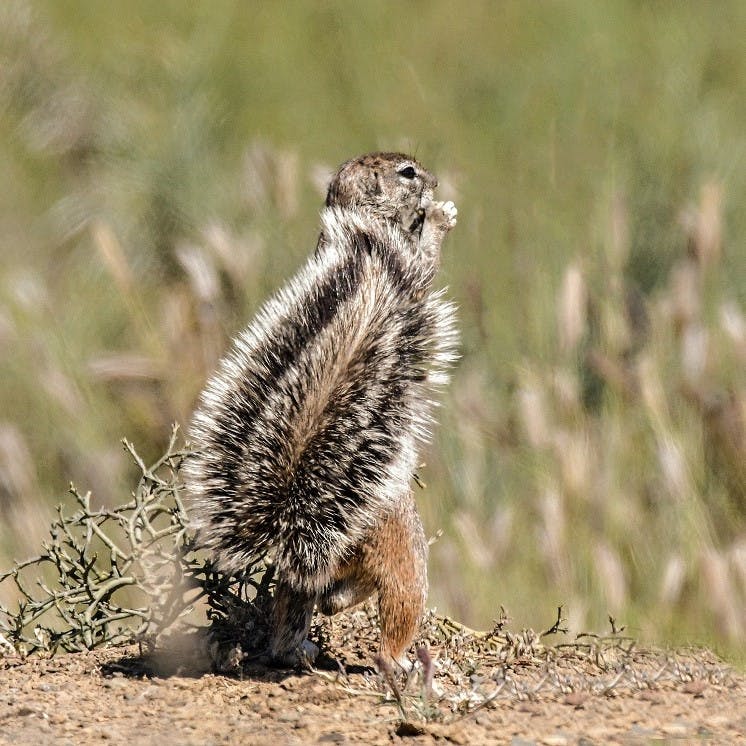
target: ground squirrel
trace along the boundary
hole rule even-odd
[[[434,391],[447,380],[447,370],[455,356],[454,308],[432,285],[444,236],[457,223],[454,203],[432,201],[437,179],[412,158],[398,153],[374,153],[344,162],[330,182],[317,250],[293,280],[264,305],[251,325],[239,336],[202,393],[189,433],[194,450],[185,467],[200,545],[211,550],[221,571],[236,574],[269,550],[274,561],[276,582],[269,653],[276,659],[287,662],[306,639],[314,606],[331,615],[378,593],[382,655],[401,661],[417,630],[427,595],[427,544],[409,483],[418,462],[418,448],[428,440]]]

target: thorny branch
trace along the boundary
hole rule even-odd
[[[151,640],[183,616],[194,601],[208,592],[203,582],[210,570],[193,553],[177,473],[185,454],[176,447],[178,428],[174,427],[165,454],[148,468],[127,440],[122,443],[143,474],[130,501],[114,509],[92,507],[91,493],[81,494],[72,484],[70,490],[78,509],[70,516],[59,506],[42,554],[19,563],[0,575],[0,583],[11,583],[20,599],[15,611],[0,605],[0,641],[21,653],[87,650],[105,644]]]

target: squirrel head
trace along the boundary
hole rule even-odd
[[[340,166],[329,186],[326,202],[326,207],[360,208],[374,215],[396,223],[410,233],[418,231],[422,224],[425,206],[432,201],[434,190],[438,183],[436,178],[412,157],[399,153],[376,152],[353,158]]]

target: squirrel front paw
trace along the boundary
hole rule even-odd
[[[444,232],[451,230],[457,224],[457,216],[458,212],[456,207],[452,201],[442,202],[431,202],[426,209],[425,219]]]

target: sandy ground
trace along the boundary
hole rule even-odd
[[[408,743],[503,744],[643,744],[652,742],[732,744],[746,743],[746,677],[730,669],[708,651],[635,651],[616,658],[605,653],[600,664],[597,649],[572,647],[539,657],[512,641],[511,656],[494,648],[476,652],[456,636],[450,647],[432,648],[434,683],[429,691],[421,673],[392,680],[401,698],[401,710],[390,688],[365,660],[371,650],[345,640],[344,660],[321,659],[315,671],[282,671],[247,665],[236,675],[207,674],[186,648],[172,649],[161,657],[141,657],[137,646],[58,656],[53,659],[0,657],[0,744],[185,744],[207,744]]]

